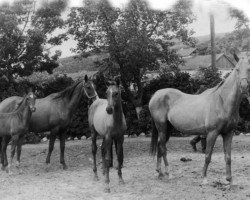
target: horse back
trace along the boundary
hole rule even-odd
[[[168,88],[167,89],[163,89],[156,91],[150,100],[149,104],[149,108],[151,115],[154,120],[158,120],[164,123],[165,121],[166,123],[167,114],[172,105],[174,105],[178,99],[179,99],[185,94],[180,91],[176,89]]]
[[[66,127],[69,123],[70,120],[68,114],[69,116],[69,111],[64,103],[59,99],[53,100],[53,95],[50,95],[44,98],[38,99],[37,98],[36,105],[36,110],[32,115],[30,123],[30,131],[34,132],[49,131],[55,127],[59,127],[61,128]]]

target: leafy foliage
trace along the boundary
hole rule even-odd
[[[50,56],[48,51],[45,50],[45,45],[49,44],[58,45],[65,37],[61,35],[51,38],[50,35],[56,28],[61,28],[64,22],[60,18],[60,12],[64,9],[65,5],[62,0],[58,0],[45,5],[37,10],[34,10],[34,5],[35,1],[31,0],[19,0],[10,5],[7,3],[0,6],[0,59],[0,74],[4,74],[11,80],[17,76],[26,76],[31,74],[35,71],[45,71],[52,73],[53,69],[57,67],[58,65],[56,61],[61,54],[58,50],[54,56]]]
[[[70,13],[68,22],[69,28],[69,33],[78,41],[78,45],[75,51],[79,53],[85,53],[90,51],[95,52],[109,52],[109,57],[98,63],[98,66],[103,68],[107,71],[107,75],[119,75],[125,92],[130,101],[136,106],[141,103],[143,91],[143,85],[141,81],[143,76],[147,70],[153,70],[159,68],[159,65],[164,62],[170,65],[181,61],[174,52],[168,48],[173,45],[172,38],[176,37],[182,40],[184,43],[193,44],[193,40],[189,36],[193,33],[188,30],[186,25],[192,22],[194,18],[191,11],[191,2],[180,0],[171,10],[161,11],[151,10],[145,0],[132,0],[125,9],[120,9],[111,7],[107,0],[99,1],[84,0],[85,7],[79,8],[72,8]],[[130,86],[132,83],[136,86],[134,91],[131,91]]]

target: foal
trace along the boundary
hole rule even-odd
[[[10,113],[1,113],[0,116],[0,136],[3,136],[10,135],[12,139],[11,152],[11,162],[14,155],[13,152],[17,145],[21,145],[20,142],[22,142],[22,138],[24,137],[25,133],[27,133],[29,128],[29,124],[31,117],[33,111],[34,113],[36,109],[35,106],[36,97],[33,92],[29,92],[22,100],[18,106],[16,110]],[[3,171],[8,165],[7,156],[6,152],[7,144],[5,140],[2,140],[2,145],[1,154],[2,152],[1,161],[3,166],[2,167]],[[20,162],[20,160],[17,161]]]
[[[92,143],[93,165],[93,170],[95,175],[95,179],[98,180],[97,170],[96,163],[96,156],[97,150],[96,139],[98,134],[103,137],[102,152],[102,159],[103,167],[105,178],[105,192],[110,192],[109,181],[110,183],[109,174],[109,169],[110,165],[109,165],[111,158],[111,147],[113,140],[117,144],[117,148],[118,170],[119,181],[122,185],[124,182],[122,176],[122,172],[121,170],[123,162],[123,149],[124,133],[126,129],[126,123],[122,108],[121,99],[121,94],[119,88],[119,83],[118,81],[108,87],[107,92],[107,99],[99,99],[95,100],[89,108],[88,119],[92,137]]]

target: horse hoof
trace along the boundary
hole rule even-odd
[[[164,176],[163,173],[160,173],[158,176],[159,181],[160,180],[163,180]]]
[[[16,167],[19,168],[20,166],[20,162],[17,161],[16,163]]]
[[[68,168],[66,164],[63,164],[63,170],[67,170]]]
[[[110,193],[110,188],[108,187],[104,189],[105,194],[106,193]]]
[[[208,185],[208,181],[207,178],[204,178],[202,182],[202,184],[203,186]]]
[[[94,177],[94,181],[99,181],[99,179],[97,175],[95,176]]]
[[[165,172],[165,175],[169,178],[167,179],[172,179],[173,177],[174,176],[170,173]]]
[[[125,183],[123,179],[121,179],[123,178],[119,179],[119,185],[124,185]]]

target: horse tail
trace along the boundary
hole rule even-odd
[[[151,155],[155,156],[156,152],[157,152],[158,140],[158,131],[155,124],[154,120],[152,118],[151,122],[152,126],[151,142],[151,147],[150,151]]]

